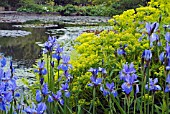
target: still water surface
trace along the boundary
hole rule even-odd
[[[14,61],[18,62],[18,65],[24,65],[26,67],[30,67],[39,56],[40,52],[40,47],[36,44],[35,43],[40,41],[41,42],[45,42],[43,41],[47,40],[48,35],[44,32],[48,31],[44,28],[17,28],[12,26],[16,24],[15,23],[11,24],[5,23],[1,23],[0,26],[0,30],[22,30],[31,32],[31,34],[26,36],[20,37],[9,37],[11,36],[0,37],[0,52],[4,54],[6,56],[11,56]]]

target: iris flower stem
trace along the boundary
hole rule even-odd
[[[49,68],[50,72],[50,83],[51,87],[50,85],[51,88],[49,89],[53,90],[54,83],[52,82],[54,82],[53,79],[53,73],[52,75],[53,69],[51,65],[52,59],[52,54],[50,52],[50,70]]]
[[[55,103],[54,102],[54,107],[57,107],[55,108],[54,109],[54,113],[59,113],[56,111],[60,110],[58,108],[58,105]]]
[[[109,100],[110,110],[110,114],[113,114],[112,105],[112,101],[111,96],[109,96]]]
[[[67,109],[66,108],[67,104],[67,100],[65,96],[64,97],[64,114],[67,114]]]
[[[59,90],[59,80],[58,82],[59,78],[59,72],[60,70],[58,68],[58,72],[57,81],[57,90]],[[59,65],[60,61],[58,59],[58,62],[57,67]]]
[[[126,113],[126,98],[124,98],[124,110]]]
[[[59,113],[58,110],[59,112],[58,106],[59,105],[55,102],[53,102],[52,105],[53,110],[54,114],[58,114]]]
[[[137,99],[135,95],[134,106],[134,114],[136,114],[136,99]]]
[[[128,107],[127,112],[128,110],[127,114],[130,114],[130,100],[126,94],[126,98],[127,102],[126,102]]]
[[[95,114],[95,99],[96,95],[95,97],[96,91],[96,87],[94,85],[93,90],[93,114]]]
[[[154,99],[155,93],[153,91],[153,95],[152,104],[152,114],[154,114]]]
[[[143,101],[142,97],[144,96],[144,113],[146,114],[146,107],[145,103],[146,105],[145,95],[145,91],[144,87],[145,89],[146,79],[145,70],[143,66],[141,73],[142,72],[143,75],[142,76],[144,77],[142,81],[142,84],[141,93],[142,91],[141,96],[142,94],[141,100],[140,113],[141,114],[143,114]]]
[[[14,113],[13,112],[13,102],[12,100],[10,110],[10,114]]]
[[[146,114],[146,98],[145,94],[146,90],[145,91],[145,86],[143,86],[144,92],[144,114]],[[146,78],[145,76],[144,83],[143,85],[147,84],[146,83]]]
[[[167,109],[166,113],[169,114],[169,91],[166,95],[166,100],[167,98],[166,102],[167,100]]]
[[[52,78],[52,90],[53,92],[55,87],[55,83],[54,79],[55,81],[54,74],[54,69],[53,66],[51,70],[52,74],[51,72]]]
[[[49,60],[48,57],[49,59],[49,54],[47,52],[47,69],[48,72],[49,65]],[[49,72],[48,73],[47,71],[48,78],[48,84],[50,84],[50,81],[49,83],[50,79]]]
[[[148,96],[147,109],[147,114],[149,114],[149,106],[150,102],[149,97],[149,90],[150,86],[149,77],[149,65],[148,63],[147,71],[147,75],[148,87]]]

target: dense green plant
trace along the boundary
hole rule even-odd
[[[52,11],[50,12],[54,11],[52,10],[54,9],[49,6],[47,6],[43,5],[45,6],[34,4],[28,4],[27,6],[19,7],[21,8],[17,9],[17,11],[24,12],[32,12],[39,13]]]
[[[81,99],[85,99],[84,104],[88,104],[90,101],[86,100],[89,98],[89,94],[92,90],[86,86],[90,74],[87,73],[87,70],[91,67],[96,67],[102,66],[107,69],[109,81],[113,81],[120,84],[119,76],[119,72],[123,63],[128,62],[128,63],[133,62],[135,66],[136,70],[140,71],[141,61],[141,56],[144,49],[150,49],[154,51],[154,55],[160,53],[164,49],[159,47],[159,53],[155,52],[156,48],[150,48],[148,41],[146,37],[140,42],[138,40],[142,35],[146,33],[145,26],[147,22],[159,22],[159,29],[157,33],[160,35],[160,40],[162,41],[162,45],[165,46],[164,33],[164,29],[169,23],[170,15],[168,11],[170,9],[169,5],[168,0],[161,1],[161,0],[156,1],[152,0],[147,7],[142,7],[125,11],[123,14],[114,16],[109,22],[113,25],[113,31],[107,31],[92,33],[84,33],[77,38],[75,48],[74,55],[76,52],[77,56],[71,63],[73,64],[74,68],[72,72],[75,77],[73,85],[80,85],[77,87],[73,88],[75,96],[77,96]],[[150,73],[151,73],[152,77],[156,77],[159,78],[159,83],[164,85],[164,82],[167,75],[164,74],[164,66],[160,64],[161,63],[156,64],[157,59],[155,57],[154,63],[152,62]],[[120,56],[116,54],[119,49],[122,49],[126,51],[126,57]],[[157,100],[160,100],[161,93],[157,93]],[[142,79],[142,73],[138,76]],[[126,44],[127,48],[123,48]],[[98,92],[98,97],[101,97]],[[97,105],[100,106],[100,103]]]
[[[93,16],[112,16],[116,14],[118,13],[116,12],[120,12],[110,7],[102,6],[104,5],[92,6],[76,6],[69,4],[65,6],[54,6],[54,7],[43,5],[29,4],[31,5],[24,6],[18,9],[18,11],[23,12],[58,12],[62,15],[66,15],[67,16],[75,14],[73,15]]]

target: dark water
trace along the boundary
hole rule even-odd
[[[26,31],[31,32],[31,34],[26,36],[14,38],[15,37],[0,37],[0,53],[2,53],[6,56],[8,56],[12,57],[13,60],[19,64],[17,65],[22,65],[26,67],[31,67],[33,63],[34,63],[37,58],[39,58],[41,48],[35,43],[38,42],[42,42],[42,43],[46,41],[48,37],[48,36],[45,32],[48,30],[44,28],[16,28],[11,26],[19,23],[14,23],[10,24],[6,23],[0,23],[0,30],[22,30]]]
[[[61,24],[57,23],[53,23],[54,25],[58,25],[58,27],[56,28],[38,28],[28,27],[24,27],[18,28],[13,26],[15,25],[19,25],[32,24],[36,24],[41,22],[37,21],[29,21],[31,22],[23,23],[0,23],[0,30],[21,30],[29,32],[32,32],[29,35],[20,37],[1,37],[0,35],[0,53],[3,53],[7,58],[7,56],[12,57],[12,60],[17,63],[18,67],[19,68],[23,67],[30,68],[35,63],[36,59],[40,58],[40,55],[41,49],[36,42],[40,42],[43,43],[47,40],[49,35],[51,35],[56,36],[58,39],[63,40],[64,38],[64,43],[66,47],[66,49],[72,47],[71,44],[66,42],[71,42],[71,40],[73,40],[82,33],[90,30],[94,31],[95,30],[104,30],[104,29],[108,30],[111,28],[109,27],[105,27],[107,28],[95,26],[89,27],[91,26],[78,26],[70,27],[70,25]]]

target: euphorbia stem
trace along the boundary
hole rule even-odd
[[[96,91],[96,87],[94,85],[93,92],[93,114],[95,114],[95,97]]]

